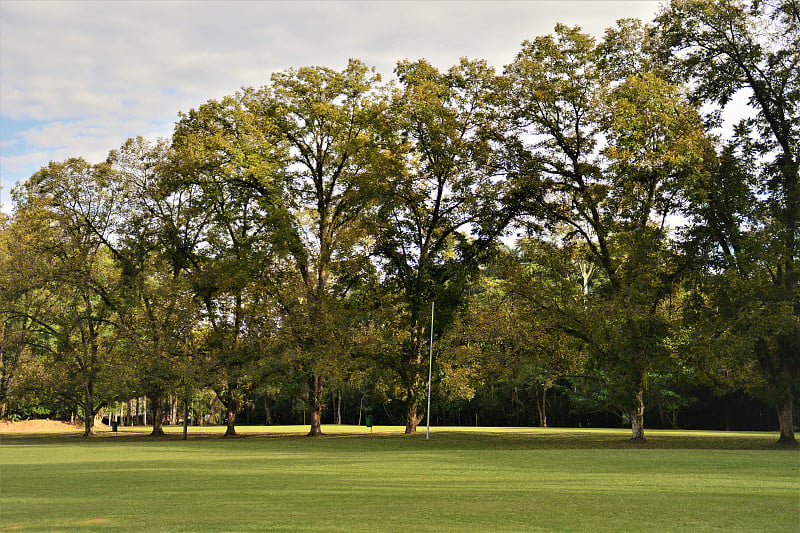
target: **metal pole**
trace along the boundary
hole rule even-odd
[[[432,371],[433,341],[434,311],[434,303],[432,300],[431,309],[431,316],[430,339],[429,371],[428,389],[427,408],[426,416],[427,420],[426,439],[427,441],[429,439],[430,431],[431,409],[431,393]]]

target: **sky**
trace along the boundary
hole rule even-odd
[[[651,21],[662,2],[645,0],[411,1],[166,1],[72,1],[1,0],[0,11],[0,210],[11,212],[10,189],[50,162],[80,156],[92,163],[99,162],[130,137],[169,137],[179,112],[196,108],[207,101],[229,95],[244,87],[267,85],[271,73],[307,66],[323,66],[342,70],[350,57],[360,59],[390,80],[397,60],[426,58],[438,68],[447,69],[461,58],[484,59],[499,70],[512,61],[524,40],[551,33],[559,21],[599,37],[621,17]]]

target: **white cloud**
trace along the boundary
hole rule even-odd
[[[130,136],[169,136],[178,113],[246,87],[266,84],[272,72],[315,64],[341,69],[352,56],[376,68],[387,79],[398,60],[426,58],[441,68],[447,68],[461,57],[482,58],[498,68],[512,61],[523,40],[551,32],[556,22],[582,26],[585,31],[599,35],[619,17],[651,19],[659,3],[652,1],[426,1],[384,1],[156,2],[77,1],[57,2],[3,0],[0,4],[0,118],[45,121],[26,130],[3,131],[0,158],[0,204],[7,203],[11,185],[51,161],[79,155],[90,161],[100,159]]]

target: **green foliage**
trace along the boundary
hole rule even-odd
[[[398,385],[407,404],[407,431],[413,432],[423,415],[418,413],[418,404],[425,393],[426,351],[430,335],[430,304],[435,301],[434,330],[436,337],[447,331],[461,305],[466,283],[490,251],[511,217],[502,204],[504,183],[495,179],[493,166],[497,119],[491,111],[491,98],[499,83],[492,69],[483,62],[464,60],[446,72],[440,72],[424,60],[398,63],[396,70],[402,89],[396,94],[391,112],[396,124],[396,149],[401,150],[403,165],[390,168],[386,176],[388,187],[378,213],[376,253],[383,259],[384,287],[397,297],[401,312],[397,330],[403,332],[398,350],[390,362],[399,379]],[[464,384],[455,385],[456,372],[448,372],[449,388],[462,388],[462,394],[468,394]],[[443,368],[454,370],[453,361],[439,361]]]
[[[607,38],[634,33],[636,38],[599,44],[577,29],[557,26],[554,35],[527,42],[507,71],[511,84],[507,106],[508,119],[514,126],[507,147],[510,176],[528,199],[525,206],[528,227],[546,239],[579,245],[577,249],[587,263],[601,271],[607,286],[585,294],[584,308],[545,303],[543,308],[560,319],[560,328],[583,341],[592,356],[592,367],[608,382],[619,407],[637,413],[630,417],[642,426],[643,392],[648,374],[666,364],[668,352],[666,345],[672,329],[661,305],[670,295],[679,272],[675,254],[670,251],[667,218],[682,204],[682,189],[703,173],[704,158],[712,152],[697,111],[682,96],[680,90],[654,72],[631,73],[615,59],[624,46],[628,63],[642,53],[644,34],[624,21],[617,31],[609,30]],[[644,438],[640,428],[634,427],[634,438]],[[654,64],[643,58],[639,64]]]
[[[645,404],[656,407],[667,424],[691,403],[695,384],[722,392],[745,389],[770,397],[779,412],[783,440],[793,442],[793,400],[800,391],[798,253],[800,214],[797,107],[799,34],[796,1],[673,0],[652,25],[622,19],[599,40],[566,25],[526,42],[501,76],[482,60],[464,60],[444,71],[423,60],[398,62],[396,82],[382,83],[377,72],[352,59],[343,70],[307,66],[273,74],[266,86],[244,89],[181,114],[171,140],[130,139],[97,166],[77,158],[48,164],[14,191],[14,216],[0,221],[0,414],[85,409],[89,434],[92,416],[107,402],[146,395],[154,408],[154,434],[160,433],[162,399],[202,391],[204,404],[224,403],[230,436],[238,415],[258,397],[302,399],[316,436],[331,398],[366,398],[405,419],[408,433],[422,421],[430,343],[434,343],[435,398],[458,409],[483,401],[493,413],[506,408],[494,391],[511,396],[511,411],[529,394],[544,425],[549,390],[577,409],[615,411],[631,421],[634,439],[643,438]],[[744,88],[757,115],[740,123],[726,146],[711,135],[721,107]],[[519,238],[511,250],[500,250],[499,239],[512,227]],[[389,402],[406,402],[402,416]],[[670,225],[689,221],[680,233]]]
[[[800,21],[797,3],[793,0],[757,1],[747,4],[736,1],[696,1],[674,0],[657,19],[665,50],[678,74],[695,86],[695,99],[725,106],[738,91],[746,90],[756,117],[743,120],[735,127],[733,139],[722,148],[713,170],[700,188],[690,189],[690,213],[694,217],[689,246],[702,266],[703,280],[697,287],[711,298],[712,315],[706,314],[711,339],[724,338],[741,367],[757,373],[768,390],[779,413],[782,441],[796,442],[792,418],[793,404],[800,381],[800,286],[797,266],[800,255],[800,125],[797,120],[800,91]],[[708,366],[713,375],[734,363],[712,360]]]
[[[15,190],[17,205],[14,222],[27,233],[18,244],[22,263],[12,266],[12,271],[21,274],[17,303],[24,305],[12,310],[11,315],[30,322],[27,327],[34,336],[37,355],[47,358],[53,374],[62,376],[57,393],[70,404],[81,406],[85,412],[85,435],[91,434],[94,415],[113,395],[114,362],[117,355],[114,329],[120,284],[120,273],[115,269],[111,245],[115,238],[112,221],[115,207],[120,200],[119,191],[110,186],[110,167],[105,164],[91,166],[81,159],[71,159],[63,163],[52,163]],[[26,309],[24,303],[43,296],[42,305]]]

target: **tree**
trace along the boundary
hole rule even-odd
[[[28,328],[26,322],[28,313],[23,311],[19,317],[14,318],[12,312],[17,300],[12,294],[10,288],[14,286],[11,273],[11,242],[10,235],[11,225],[6,215],[0,213],[0,286],[5,287],[0,293],[0,344],[0,419],[5,419],[7,415],[8,400],[16,368],[21,358],[21,353],[26,343],[22,340],[24,333]]]
[[[581,286],[575,282],[575,272],[564,273],[571,263],[568,255],[551,243],[528,240],[517,243],[516,249],[500,255],[492,265],[484,270],[476,282],[463,318],[450,335],[453,349],[476,352],[474,359],[482,363],[479,375],[482,380],[493,380],[532,392],[539,426],[547,427],[547,394],[559,378],[578,373],[581,366],[579,344],[559,327],[562,317],[553,310],[581,306]]]
[[[528,229],[546,238],[583,243],[587,262],[602,272],[606,285],[590,296],[588,310],[596,320],[564,324],[568,331],[584,340],[593,352],[596,369],[612,381],[621,394],[620,403],[630,415],[633,440],[643,440],[644,390],[648,373],[662,366],[668,353],[666,341],[670,331],[661,306],[674,289],[678,274],[676,258],[669,248],[668,216],[675,213],[681,201],[680,189],[700,171],[709,148],[697,111],[685,101],[679,89],[660,78],[658,65],[646,61],[647,33],[635,24],[627,23],[607,34],[607,42],[598,44],[577,29],[558,25],[554,34],[524,44],[514,63],[506,68],[511,83],[507,114],[514,127],[506,142],[510,178],[527,194]],[[609,61],[609,53],[618,58],[620,49],[628,50],[628,62]],[[651,71],[630,72],[636,65],[650,67]]]
[[[107,187],[110,171],[107,164],[90,165],[81,159],[71,159],[61,163],[52,163],[38,172],[14,192],[17,206],[15,218],[32,232],[26,244],[31,248],[26,252],[42,265],[29,286],[36,290],[45,286],[55,297],[54,301],[37,316],[30,316],[42,340],[41,347],[51,356],[55,366],[62,365],[68,380],[64,387],[76,387],[74,400],[84,410],[84,437],[91,434],[95,415],[111,398],[110,388],[114,367],[113,363],[119,279],[108,244],[113,241],[112,224],[113,205],[117,199],[113,190]]]
[[[45,290],[37,290],[29,284],[34,273],[36,260],[25,253],[25,236],[29,233],[12,219],[0,213],[0,287],[4,287],[0,293],[0,419],[5,419],[8,415],[9,400],[17,393],[15,385],[20,380],[18,375],[26,357],[31,353],[36,327],[33,317],[42,315],[41,309],[50,302],[50,294]]]
[[[724,335],[733,335],[763,379],[778,413],[781,443],[797,445],[792,414],[800,380],[800,296],[798,262],[800,251],[800,123],[797,119],[800,88],[800,6],[796,0],[775,0],[744,2],[735,0],[703,1],[674,0],[656,19],[667,57],[678,76],[695,86],[694,99],[725,107],[736,93],[745,91],[757,116],[740,121],[731,144],[723,150],[716,170],[695,192],[691,213],[695,226],[692,239],[710,258],[707,272],[717,274],[709,290],[720,307]]]
[[[215,209],[216,239],[227,242],[226,261],[234,261],[235,278],[247,284],[256,274],[281,311],[280,326],[294,338],[294,367],[307,385],[307,402],[312,414],[310,435],[321,435],[325,377],[336,370],[338,360],[346,356],[347,332],[340,322],[340,303],[364,268],[369,268],[364,216],[379,184],[373,177],[374,159],[379,156],[373,126],[383,107],[376,91],[379,77],[357,61],[351,61],[341,73],[325,68],[303,68],[273,75],[271,84],[258,90],[248,89],[219,103],[210,102],[207,106],[184,117],[176,131],[175,141],[182,153],[202,150],[189,159],[199,164],[188,170],[203,187],[210,208]],[[257,240],[250,244],[235,236],[238,227]],[[256,217],[241,218],[241,213],[252,204]]]
[[[402,348],[390,365],[400,382],[406,406],[406,433],[413,433],[423,418],[419,405],[425,389],[423,376],[427,373],[427,343],[431,301],[436,301],[435,330],[439,336],[447,328],[460,304],[466,282],[485,258],[511,217],[501,204],[504,199],[503,182],[494,172],[493,157],[494,122],[490,99],[498,84],[494,71],[483,62],[465,60],[443,73],[423,60],[415,62],[400,62],[396,69],[403,91],[395,97],[393,130],[400,136],[395,163],[387,177],[389,189],[379,215],[377,254],[383,258],[384,285],[403,302]]]
[[[280,149],[273,151],[254,125],[254,119],[242,103],[242,94],[219,101],[210,101],[182,117],[173,139],[176,157],[180,158],[174,185],[177,190],[198,190],[192,209],[204,213],[203,246],[191,251],[195,262],[191,279],[197,299],[203,306],[202,356],[198,362],[203,369],[207,385],[213,389],[226,409],[227,436],[235,435],[236,416],[244,406],[254,385],[254,373],[260,356],[257,335],[272,318],[267,305],[262,305],[263,286],[272,282],[276,236],[284,229],[279,225],[289,218],[281,202],[280,171],[272,171],[273,166],[280,163]]]
[[[107,162],[111,165],[113,176],[112,187],[124,194],[125,202],[120,202],[114,219],[119,237],[113,248],[114,255],[122,274],[122,311],[119,323],[120,351],[126,362],[128,394],[148,396],[152,410],[152,436],[162,435],[163,407],[166,398],[183,384],[185,390],[190,373],[189,362],[194,350],[194,331],[200,319],[198,307],[188,278],[197,264],[197,248],[204,236],[203,230],[207,214],[194,211],[193,199],[198,193],[189,186],[177,192],[171,188],[170,181],[174,166],[173,155],[165,140],[150,142],[138,137],[127,141],[117,150],[110,152]]]

